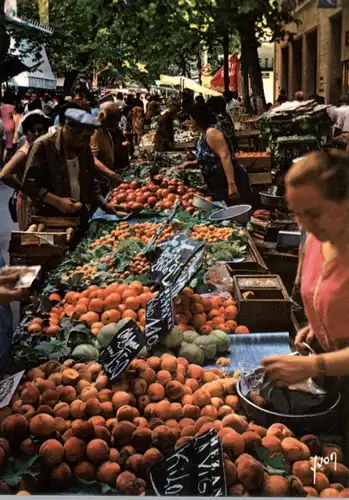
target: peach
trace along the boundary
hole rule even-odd
[[[54,486],[58,489],[66,489],[70,481],[72,473],[70,468],[67,464],[63,463],[62,463],[52,469],[51,470],[51,480]]]
[[[116,415],[117,419],[119,422],[124,421],[128,421],[132,422],[133,419],[140,416],[138,410],[135,408],[128,405],[122,405],[117,411]]]
[[[308,447],[303,443],[292,437],[288,437],[282,440],[281,445],[282,452],[287,460],[291,461],[308,460],[310,457],[310,452]]]
[[[229,460],[225,459],[224,462],[226,481],[227,487],[229,487],[233,485],[236,481],[237,477],[237,471],[235,466],[234,463]]]
[[[198,406],[190,404],[188,404],[183,406],[183,417],[186,418],[190,418],[194,420],[195,420],[200,417],[201,412],[200,408]]]
[[[261,487],[263,483],[264,479],[264,469],[261,463],[256,460],[251,461],[243,461],[237,465],[237,474],[238,480],[247,490],[252,491],[258,491]]]
[[[80,376],[78,371],[71,368],[68,368],[62,371],[62,383],[63,385],[74,386],[79,381],[80,377]]]
[[[62,436],[68,429],[70,424],[68,423],[70,422],[61,417],[54,417],[56,428],[56,429]]]
[[[232,433],[227,433],[222,439],[222,443],[224,451],[228,452],[228,455],[233,457],[233,458],[239,455],[244,452],[245,448],[245,442],[244,438],[240,435],[234,432],[230,432]]]
[[[171,381],[172,381],[172,376],[170,372],[166,370],[160,370],[157,374],[157,382],[164,386]]]
[[[145,380],[140,378],[137,378],[131,381],[131,390],[133,394],[137,397],[144,395],[147,393],[148,384]]]
[[[85,388],[81,391],[80,398],[83,402],[87,402],[89,399],[98,397],[98,390],[90,385],[89,386]]]
[[[101,405],[100,401],[96,398],[89,398],[86,402],[86,414],[91,417],[94,416],[100,415],[101,411]]]
[[[154,383],[149,385],[147,393],[151,401],[159,401],[163,400],[165,396],[165,392],[164,388],[161,384],[157,383]]]
[[[74,387],[70,386],[63,386],[59,391],[59,396],[60,400],[65,402],[70,403],[77,399],[77,395],[75,390]]]
[[[169,428],[164,425],[160,425],[153,430],[152,437],[152,442],[154,447],[165,453],[170,452],[174,448],[175,442],[175,437]]]
[[[252,452],[262,444],[262,440],[260,436],[260,435],[253,431],[248,431],[248,430],[241,434],[241,436],[245,442],[245,448],[247,452]]]
[[[289,495],[289,481],[284,477],[275,475],[271,476],[266,475],[263,486],[262,493],[263,496],[272,497],[285,497]]]
[[[112,432],[114,440],[116,446],[121,446],[129,444],[132,442],[132,438],[133,434],[136,430],[136,426],[132,423],[128,421],[124,421],[116,424]]]
[[[62,462],[64,454],[64,449],[60,442],[54,439],[49,439],[40,446],[39,453],[41,461],[44,465],[50,467],[57,466]]]
[[[267,448],[272,452],[270,453],[281,453],[281,440],[274,436],[265,436],[262,440],[262,445]],[[250,425],[249,428],[251,427]]]
[[[66,460],[70,463],[77,463],[81,461],[84,457],[86,450],[86,445],[84,441],[76,437],[70,437],[64,444],[64,455]]]
[[[126,462],[125,467],[126,470],[134,474],[138,477],[142,478],[146,477],[146,473],[144,456],[141,454],[135,454],[131,456],[130,456]]]
[[[187,370],[187,376],[188,378],[197,380],[198,382],[202,382],[204,375],[204,370],[203,368],[199,366],[194,364],[189,364]]]
[[[181,400],[184,394],[184,392],[183,387],[181,383],[177,381],[169,381],[166,385],[166,395],[170,401],[177,401]]]
[[[105,441],[108,445],[111,445],[112,441],[112,438],[111,434],[106,427],[97,425],[96,427],[95,425],[95,436],[97,439],[101,439]]]
[[[175,374],[177,371],[177,359],[173,356],[168,355],[162,359],[161,364],[161,370],[165,370],[171,373],[171,374]]]
[[[126,392],[122,391],[115,393],[112,398],[112,402],[115,410],[118,410],[121,406],[125,405],[129,405],[131,400],[131,396]]]
[[[244,420],[238,415],[234,414],[230,415],[228,415],[224,417],[222,421],[223,427],[229,427],[233,429],[240,434],[247,430],[248,426]]]
[[[85,418],[86,414],[86,403],[78,399],[77,399],[71,403],[70,408],[70,412],[73,419]]]
[[[86,454],[89,460],[90,460],[94,463],[99,463],[104,462],[108,459],[109,455],[109,449],[108,445],[102,440],[100,439],[94,439],[88,443],[86,451]]]
[[[146,468],[148,468],[156,463],[160,461],[164,458],[162,454],[159,449],[155,448],[149,448],[144,454],[144,464]]]
[[[193,393],[193,404],[201,408],[209,404],[210,404],[211,396],[209,392],[207,390],[203,389],[199,389]]]
[[[56,417],[60,417],[64,419],[69,419],[70,415],[70,411],[71,407],[67,403],[63,402],[60,402],[55,405],[53,409],[54,414]]]
[[[83,461],[79,463],[74,467],[73,472],[74,476],[87,482],[91,482],[95,480],[96,474],[96,470],[94,466],[94,465],[89,462],[85,461]]]
[[[47,414],[39,414],[32,418],[30,422],[30,432],[34,437],[39,438],[47,438],[51,437],[56,430],[56,425],[55,421],[53,417]]]
[[[297,461],[293,464],[292,469],[292,474],[300,479],[303,485],[306,486],[311,486],[313,483],[313,476],[314,476],[311,463],[307,460],[303,460],[301,461]]]
[[[76,421],[78,422],[73,422],[72,427],[71,429],[74,436],[75,437],[79,438],[86,442],[90,441],[94,436],[94,427],[92,423],[84,421]]]
[[[96,476],[98,481],[114,486],[117,478],[121,471],[120,465],[115,462],[107,461],[102,464],[99,467],[97,471],[97,475]]]
[[[25,404],[36,405],[39,401],[40,397],[40,393],[38,389],[32,384],[30,384],[23,390],[21,394],[21,398],[23,402],[24,406]]]

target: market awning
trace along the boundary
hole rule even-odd
[[[32,70],[36,68],[40,62],[31,68],[27,66],[21,61],[19,57],[15,56],[8,56],[5,60],[0,62],[0,82],[3,82],[18,75],[23,72]]]
[[[14,41],[11,42],[13,51],[20,59],[23,65],[30,69],[26,69],[12,78],[11,84],[19,87],[34,88],[52,90],[56,89],[56,79],[52,71],[44,46],[40,46],[38,50],[38,58],[35,57],[30,48],[29,42],[23,41],[22,40],[20,49],[16,49],[14,45]],[[38,65],[38,60],[41,62]]]
[[[198,84],[192,80],[188,78],[184,77],[175,77],[164,75],[160,75],[160,81],[156,82],[162,85],[167,85],[180,86],[183,88],[191,89],[195,92],[200,93],[205,95],[218,96],[223,95],[219,92],[214,90],[203,86]]]

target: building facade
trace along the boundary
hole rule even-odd
[[[298,0],[294,16],[299,20],[299,25],[293,24],[287,26],[287,31],[293,35],[281,43],[275,44],[275,95],[278,96],[281,89],[285,89],[291,100],[297,90],[303,90],[306,98],[313,94],[317,94],[325,98],[326,103],[336,103],[343,93],[349,93],[349,0]]]

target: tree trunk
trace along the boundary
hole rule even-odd
[[[249,23],[245,23],[240,31],[240,35],[242,50],[246,58],[251,85],[253,97],[256,104],[256,111],[258,115],[264,112],[266,103],[263,82],[258,53],[258,42],[256,38],[254,27],[254,21]]]
[[[201,57],[201,53],[199,52],[197,56],[197,64],[198,76],[199,84],[202,85],[202,77],[201,70],[202,66]]]
[[[229,85],[230,81],[229,70],[229,32],[227,31],[226,30],[223,36],[223,43],[224,63],[224,90],[225,92],[229,92]]]
[[[246,56],[244,48],[244,46],[241,46],[241,55],[240,62],[241,66],[242,82],[243,87],[242,91],[243,99],[244,106],[248,114],[252,114],[252,110],[250,98],[249,83],[248,65],[246,60]]]

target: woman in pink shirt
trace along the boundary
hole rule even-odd
[[[311,345],[313,339],[317,341],[323,353],[313,356],[272,356],[264,359],[263,364],[266,372],[270,373],[274,381],[280,385],[291,385],[310,377],[323,376],[340,376],[349,374],[349,155],[339,150],[333,150],[312,152],[304,157],[291,168],[286,177],[286,199],[300,226],[309,233],[305,248],[305,253],[302,272],[301,289],[308,325],[296,335],[295,346],[300,350],[304,341]]]
[[[11,91],[6,91],[3,97],[3,101],[0,107],[0,117],[4,124],[6,132],[6,139],[5,148],[6,152],[5,154],[5,158],[11,153],[14,146],[14,140],[15,124],[13,118],[13,114],[15,110],[15,107],[13,103],[13,96]]]

